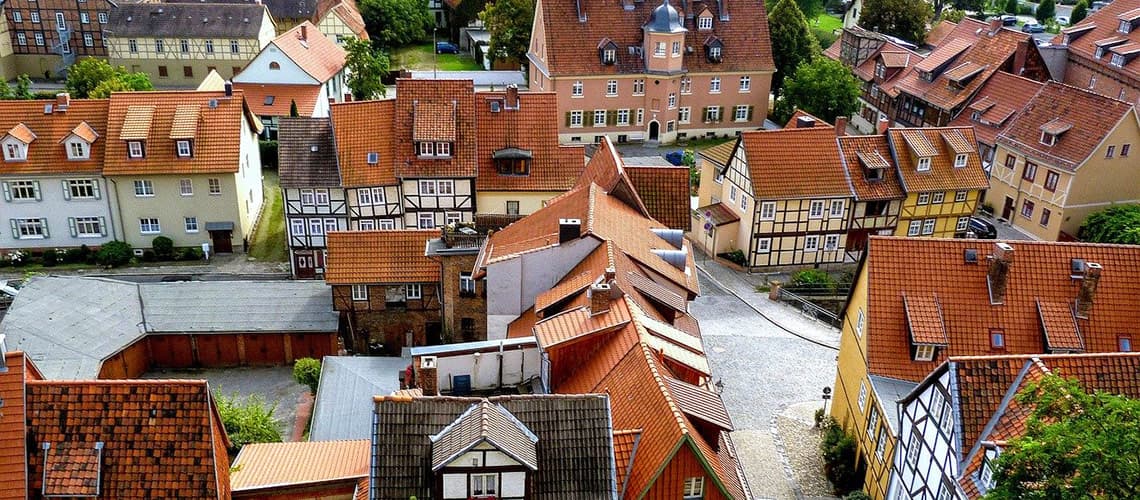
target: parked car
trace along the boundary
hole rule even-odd
[[[436,42],[436,54],[458,54],[459,50],[458,46],[452,43],[448,42]]]
[[[972,232],[978,239],[997,239],[997,229],[993,224],[986,220],[976,217],[970,217],[968,225],[968,232]]]
[[[1043,33],[1045,30],[1043,25],[1036,23],[1027,23],[1022,26],[1021,31],[1027,33]]]
[[[1003,26],[1014,26],[1017,24],[1017,20],[1016,16],[1012,15],[1002,15],[1000,18],[1002,22]]]
[[[1056,20],[1059,25],[1066,26],[1070,24],[1070,18],[1066,16],[1058,16],[1057,15]]]

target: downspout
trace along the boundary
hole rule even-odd
[[[110,182],[114,186],[114,190],[108,190],[114,192],[117,201],[117,182],[113,179],[109,177],[103,176],[103,178]],[[113,216],[110,223],[112,231],[111,232],[113,239],[118,240],[118,236],[116,234],[116,227]],[[117,203],[113,205],[118,215],[118,219],[122,221],[122,215],[121,204]],[[110,193],[108,193],[107,200],[109,214],[112,210],[112,206]],[[123,241],[125,241],[125,232],[123,235]]]

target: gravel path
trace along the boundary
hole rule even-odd
[[[785,458],[790,466],[800,493],[806,498],[833,498],[831,486],[824,473],[824,466],[819,447],[822,437],[821,431],[814,427],[814,413],[821,405],[814,403],[802,403],[791,407],[776,417],[776,426],[778,433],[778,439],[784,447]]]

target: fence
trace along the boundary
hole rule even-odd
[[[827,309],[814,303],[805,297],[789,291],[781,287],[778,290],[778,298],[782,301],[794,306],[800,310],[802,314],[840,329],[842,322],[838,315]]]

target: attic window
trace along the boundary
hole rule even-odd
[[[72,140],[67,143],[67,148],[68,159],[88,159],[90,149],[88,143],[80,140]]]
[[[606,49],[603,51],[602,60],[603,64],[611,65],[616,62],[616,49]]]
[[[881,61],[877,61],[875,69],[875,74],[876,78],[885,79],[886,67]]]
[[[698,29],[704,31],[713,29],[713,18],[705,12],[706,15],[702,15],[698,20]]]
[[[280,70],[281,67],[279,63],[275,61],[269,63],[269,70]]]
[[[995,330],[990,330],[991,349],[1005,349],[1004,332],[1003,330]]]
[[[503,175],[523,176],[528,175],[532,160],[532,152],[519,148],[509,147],[494,152],[492,156],[497,170],[498,174]]]
[[[955,157],[954,167],[958,168],[965,167],[967,163],[967,154],[957,154]]]
[[[379,160],[379,154],[376,152],[368,152],[366,156],[367,162],[368,164],[373,165],[378,164]]]
[[[502,108],[501,102],[497,100],[493,100],[489,102],[489,107],[491,112],[493,113],[497,113],[501,111],[501,106]]]
[[[1131,32],[1132,24],[1129,20],[1121,20],[1119,26],[1118,31],[1123,34],[1127,34]]]
[[[1132,340],[1130,336],[1119,336],[1118,339],[1118,352],[1132,352]]]
[[[922,172],[930,170],[931,166],[931,157],[919,157],[917,165],[917,171]]]
[[[187,140],[176,140],[176,146],[177,156],[183,158],[187,158],[192,156],[191,141]]]
[[[26,160],[27,152],[27,146],[24,144],[14,140],[9,140],[4,146],[4,155],[6,161],[21,161]]]
[[[271,95],[267,95],[264,99],[264,105],[265,105],[269,106],[274,104],[275,100],[275,96]]]
[[[979,121],[983,112],[979,111],[976,110],[972,112],[971,116],[971,120],[975,121]]]
[[[935,346],[928,344],[919,344],[915,346],[914,361],[932,361],[935,353]]]
[[[720,62],[722,59],[722,51],[721,47],[717,46],[709,46],[708,49],[708,53],[707,57],[710,62]]]
[[[128,153],[130,158],[143,158],[145,154],[144,146],[142,141],[128,141]]]
[[[927,71],[920,71],[920,78],[925,81],[928,82],[932,82],[934,78],[934,76],[933,72]]]
[[[1043,131],[1040,139],[1040,143],[1044,145],[1051,146],[1055,145],[1057,137],[1055,134],[1051,134],[1047,132]]]
[[[1125,57],[1120,54],[1113,54],[1113,55],[1109,64],[1116,67],[1122,67],[1125,63]]]

